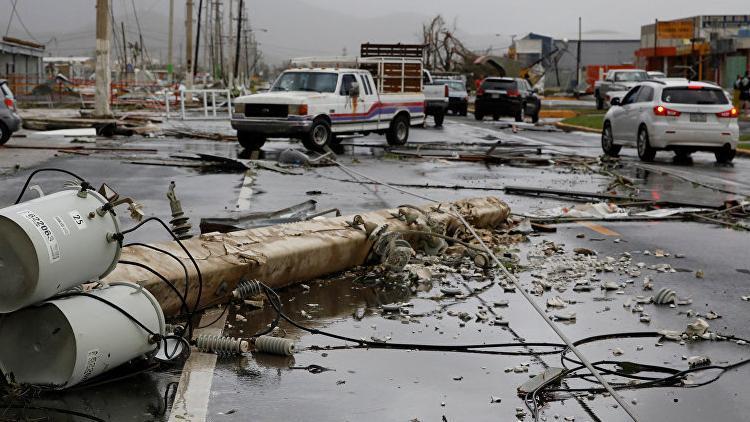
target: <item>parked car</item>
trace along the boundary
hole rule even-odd
[[[497,77],[484,78],[477,90],[474,113],[476,120],[481,120],[486,116],[491,116],[496,121],[502,116],[513,116],[517,122],[523,121],[529,115],[534,123],[538,122],[541,108],[541,101],[537,94],[536,90],[531,88],[529,84],[525,79],[519,78]]]
[[[612,108],[605,115],[602,133],[602,148],[607,155],[616,156],[623,146],[636,146],[640,160],[652,161],[659,150],[673,151],[679,158],[686,158],[696,151],[709,151],[715,154],[717,162],[724,163],[733,161],[739,139],[738,112],[724,91],[718,85],[703,82],[673,81],[655,81],[642,82],[629,91],[621,101],[613,100]]]
[[[447,84],[449,91],[449,98],[448,111],[461,116],[466,116],[468,109],[468,92],[464,81],[455,79],[440,79],[435,82]]]
[[[656,71],[648,71],[647,73],[650,79],[663,80],[667,78],[667,76],[664,72]]]
[[[17,113],[15,97],[6,80],[0,80],[0,100],[3,100],[0,104],[0,145],[5,144],[10,138],[13,132],[20,130],[22,121],[20,117]]]
[[[405,91],[403,87],[408,83],[408,73],[395,71],[379,78],[381,82],[377,85],[370,71],[361,69],[333,68],[303,68],[287,70],[281,74],[267,93],[237,97],[230,125],[237,131],[238,142],[246,149],[255,149],[262,147],[268,138],[300,138],[307,149],[323,152],[326,146],[339,142],[338,135],[375,133],[384,134],[391,145],[404,145],[408,140],[410,126],[423,125],[425,118],[425,96],[418,76],[411,91]],[[391,66],[391,59],[366,59],[369,64],[390,69],[403,69],[403,60],[399,60],[398,66]],[[416,75],[421,75],[421,61],[415,61]]]
[[[618,96],[610,94],[614,92],[628,91],[636,85],[643,81],[651,79],[646,71],[635,69],[617,69],[608,71],[604,80],[595,82],[594,94],[596,101],[596,107],[600,110],[604,109],[606,104],[611,104],[611,99]]]

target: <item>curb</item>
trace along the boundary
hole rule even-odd
[[[558,128],[564,131],[577,131],[600,134],[602,130],[581,126],[568,124],[560,122],[556,122],[555,125]]]

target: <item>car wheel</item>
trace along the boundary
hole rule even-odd
[[[611,125],[609,122],[605,122],[602,132],[602,136],[601,141],[603,152],[610,157],[614,157],[618,156],[622,146],[614,143]]]
[[[728,163],[732,162],[736,155],[736,150],[729,148],[723,148],[720,150],[715,152],[716,161],[719,163]]]
[[[637,143],[638,157],[643,161],[649,162],[654,160],[656,154],[656,150],[650,146],[648,131],[645,126],[640,126],[638,134]]]
[[[0,145],[2,145],[6,143],[10,138],[11,137],[11,133],[8,127],[2,122],[0,122]]]
[[[319,152],[325,152],[325,148],[332,141],[333,135],[329,123],[323,119],[316,119],[313,123],[309,133],[301,139],[303,144],[308,150]]]
[[[691,156],[692,152],[691,150],[683,149],[678,149],[676,150],[675,151],[675,156],[674,161],[678,163],[689,163],[691,160]]]
[[[516,112],[515,117],[515,121],[518,122],[523,122],[525,117],[525,105],[522,104],[520,108]]]
[[[595,94],[596,102],[596,109],[599,110],[605,109],[604,108],[604,99],[599,96],[598,91],[596,95]]]
[[[443,111],[438,111],[434,116],[435,127],[442,127],[444,120],[445,116],[445,112]]]
[[[408,117],[402,114],[395,117],[391,124],[386,136],[388,144],[394,146],[400,146],[406,144],[409,136],[409,129],[410,129]]]
[[[537,123],[539,122],[540,114],[540,108],[537,108],[537,109],[533,115],[532,116],[532,123]]]
[[[480,121],[484,119],[484,115],[481,113],[475,111],[474,114],[476,120],[479,121]]]
[[[244,148],[248,150],[258,150],[264,145],[266,141],[265,137],[251,132],[243,131],[238,131],[237,136],[239,144]]]

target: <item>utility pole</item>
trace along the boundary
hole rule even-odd
[[[199,5],[197,23],[196,45],[193,66],[193,73],[197,73],[197,69],[198,59],[200,47],[201,23],[201,16],[203,8],[203,0],[199,0]]]
[[[125,76],[125,79],[127,82],[128,78],[128,59],[127,46],[126,35],[124,25],[124,21],[121,21],[121,29],[122,35],[123,49],[124,57],[123,68]]]
[[[220,11],[220,7],[221,5],[219,0],[215,0],[214,3],[215,10],[214,11],[214,17],[215,21],[214,26],[215,36],[215,42],[219,44],[215,51],[216,55],[216,60],[217,68],[215,69],[214,78],[216,79],[223,78],[223,48],[221,16]]]
[[[185,82],[187,90],[193,89],[193,79],[194,75],[193,60],[193,18],[193,0],[187,0],[186,5],[186,78]],[[188,98],[192,99],[189,94]]]
[[[574,93],[578,96],[578,87],[580,84],[580,78],[581,56],[582,29],[582,20],[580,16],[577,23],[579,23],[578,27],[577,57],[576,55],[576,79],[575,77],[576,85],[574,88]]]
[[[109,25],[110,21],[109,0],[97,0],[96,7],[96,71],[95,106],[95,115],[98,117],[110,117],[112,113],[110,107],[111,84],[110,61],[110,30]]]
[[[234,74],[237,75],[239,74],[240,55],[241,39],[242,23],[243,17],[242,15],[243,11],[243,0],[239,0],[238,13],[238,18],[236,42],[236,46],[234,66]]]
[[[173,81],[173,74],[174,70],[173,61],[173,36],[174,14],[174,0],[169,0],[169,19],[168,42],[168,49],[167,70],[170,83]]]
[[[234,44],[233,20],[234,20],[233,0],[229,0],[228,9],[229,7],[229,19],[228,32],[227,37],[230,48],[227,60],[229,69],[228,72],[228,82],[227,86],[231,89],[234,83],[234,68],[233,61],[231,55],[231,48]]]
[[[656,65],[657,61],[658,45],[658,29],[659,23],[658,19],[655,20],[654,31],[654,48],[653,53],[654,57],[653,61],[655,65]],[[658,66],[656,66],[653,68],[658,71]]]

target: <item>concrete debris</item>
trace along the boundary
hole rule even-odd
[[[552,218],[563,217],[586,218],[597,218],[610,219],[624,218],[628,217],[628,213],[614,204],[601,202],[599,203],[589,203],[580,205],[576,205],[572,207],[557,207],[545,210],[541,210],[531,214],[527,214],[526,217],[533,218]]]
[[[696,270],[695,275],[696,278],[703,279],[705,275],[703,270],[699,269],[700,270]]]
[[[661,305],[670,304],[674,304],[677,299],[677,295],[675,291],[667,288],[663,288],[655,295],[654,300],[655,303]]]
[[[685,332],[688,336],[701,336],[705,334],[709,328],[709,324],[705,320],[698,318],[692,323],[688,324],[687,328]]]
[[[707,366],[711,364],[711,359],[707,356],[694,356],[687,359],[688,366],[691,368],[695,368],[705,366]]]
[[[561,298],[559,296],[555,297],[554,297],[547,300],[547,305],[548,307],[559,308],[565,308],[567,305],[565,301]]]
[[[283,151],[279,154],[278,161],[280,164],[303,165],[310,163],[310,157],[306,154],[298,150],[289,148]]]

